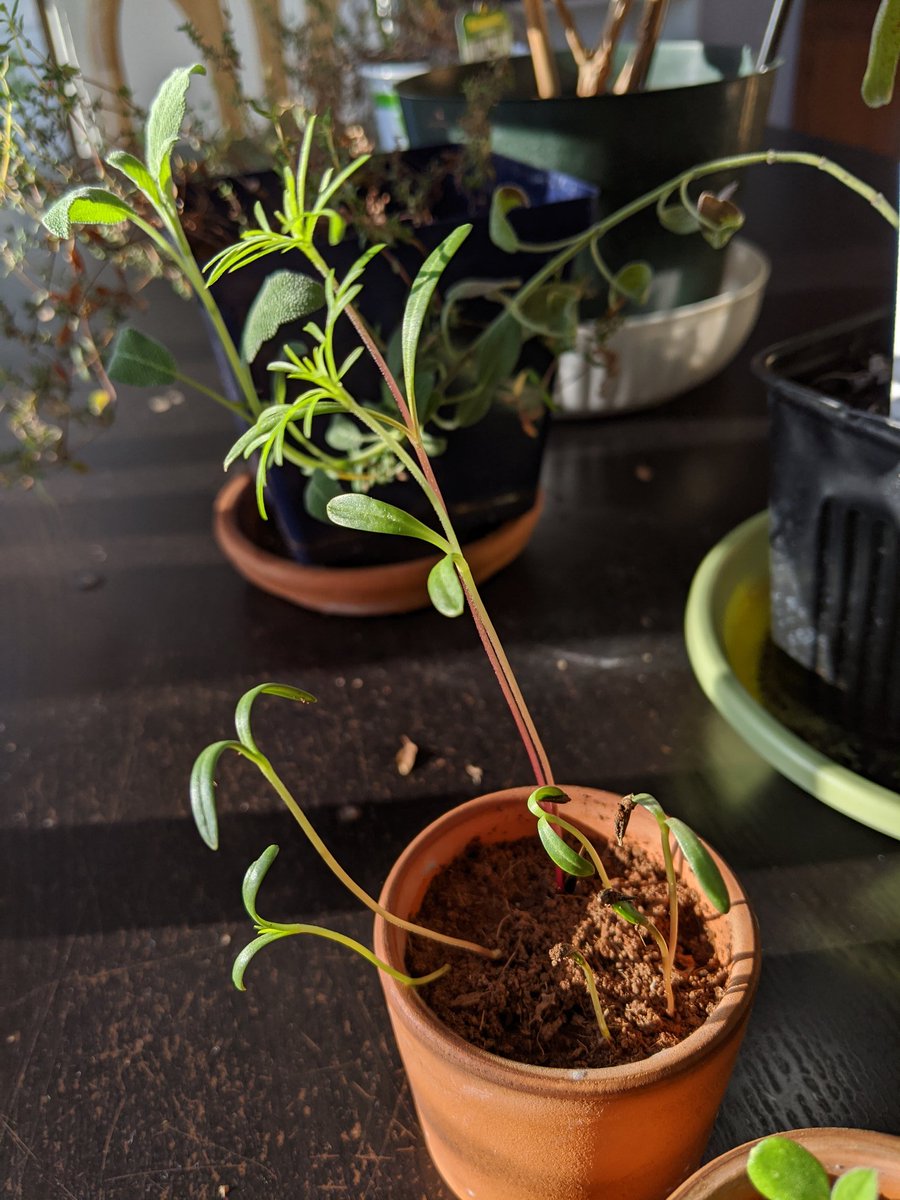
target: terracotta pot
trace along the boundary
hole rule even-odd
[[[427,577],[439,557],[433,554],[408,561],[372,566],[332,567],[305,565],[264,548],[253,535],[262,523],[257,510],[251,476],[241,474],[230,479],[219,492],[214,505],[213,532],[220,549],[243,577],[261,589],[300,606],[327,614],[361,616],[398,614],[428,607]],[[485,581],[513,561],[527,545],[540,514],[543,501],[539,493],[533,508],[463,548],[477,583]]]
[[[881,1133],[841,1128],[792,1130],[783,1135],[801,1144],[817,1157],[833,1178],[854,1167],[873,1167],[879,1173],[879,1194],[882,1200],[900,1200],[900,1138]],[[726,1153],[705,1166],[673,1193],[669,1200],[759,1200],[759,1194],[746,1178],[746,1163],[749,1152],[761,1139],[756,1139]]]
[[[758,978],[760,957],[756,924],[743,891],[728,868],[717,858],[732,897],[732,912],[722,917],[709,908],[709,934],[721,959],[732,964],[727,992],[705,1024],[679,1044],[638,1063],[603,1069],[543,1068],[511,1061],[476,1048],[447,1030],[415,992],[382,975],[387,1005],[428,1148],[440,1173],[458,1197],[484,1200],[661,1200],[698,1165],[742,1039]],[[517,788],[481,797],[454,809],[424,830],[399,857],[384,886],[380,903],[400,916],[415,914],[432,877],[476,836],[486,843],[535,835],[535,821],[524,804],[531,789]],[[619,796],[584,788],[565,788],[572,800],[565,814],[587,832],[609,836]],[[378,919],[375,924],[375,952],[392,964],[402,966],[406,934]],[[629,827],[629,839],[660,859],[659,830],[650,814],[638,808]]]

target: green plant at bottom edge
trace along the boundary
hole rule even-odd
[[[854,1168],[842,1175],[831,1185],[828,1174],[817,1158],[803,1146],[787,1137],[772,1136],[761,1141],[750,1151],[747,1162],[747,1175],[754,1187],[765,1200],[879,1200],[877,1171],[870,1168]]]

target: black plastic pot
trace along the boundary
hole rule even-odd
[[[785,676],[798,702],[877,746],[900,745],[900,425],[888,418],[891,322],[886,314],[855,319],[775,346],[758,356],[753,367],[768,389],[771,418],[770,526],[772,639],[776,647],[803,670]]]
[[[399,326],[408,294],[407,279],[414,277],[425,256],[462,222],[472,222],[473,230],[441,277],[441,293],[461,279],[529,279],[551,256],[504,253],[492,244],[487,227],[492,187],[505,183],[515,184],[528,195],[532,206],[513,213],[514,226],[525,241],[538,242],[564,237],[586,228],[596,217],[596,188],[562,173],[541,169],[493,156],[493,181],[471,195],[460,188],[451,170],[431,208],[431,222],[416,229],[414,242],[397,244],[390,252],[399,272],[386,255],[378,256],[368,268],[359,306],[367,321],[387,338]],[[498,403],[479,424],[448,433],[446,451],[434,460],[435,471],[460,536],[465,541],[477,539],[534,506],[547,421],[523,422],[515,410]],[[268,492],[286,552],[299,562],[320,565],[366,565],[403,560],[421,553],[421,546],[407,539],[366,536],[318,520],[306,511],[302,497],[308,481],[297,469],[271,469]],[[300,254],[268,257],[219,280],[213,290],[230,332],[238,339],[252,302],[270,271],[286,269],[309,271]],[[414,483],[398,482],[371,490],[371,494],[410,511],[433,524],[428,504]],[[284,341],[303,339],[301,324],[284,327],[258,354],[252,374],[262,396],[271,383],[266,364],[280,357]],[[233,182],[245,205],[258,199],[272,212],[281,201],[275,175]],[[357,399],[377,399],[381,386],[380,375],[365,355],[346,378]],[[362,251],[352,231],[337,248],[320,248],[340,277]],[[406,152],[402,160],[414,170],[422,170],[438,156],[458,159],[458,149],[445,146]],[[533,339],[522,352],[533,357],[527,363],[541,370],[550,365],[549,353]],[[198,258],[205,261],[217,246],[202,236],[210,224],[198,222],[198,234],[193,247]],[[358,343],[345,321],[345,328],[336,344],[339,359]],[[367,181],[378,182],[382,158],[378,156],[367,169]],[[224,380],[234,388],[226,363],[219,357]]]
[[[608,214],[685,169],[708,160],[760,148],[775,76],[775,67],[758,73],[740,48],[708,46],[698,42],[662,42],[657,49],[646,90],[638,93],[579,98],[575,94],[576,71],[570,54],[558,55],[563,96],[553,99],[538,99],[530,57],[512,59],[509,89],[491,111],[492,145],[496,152],[553,170],[567,171],[599,186],[601,215]],[[631,220],[622,233],[607,238],[605,253],[614,266],[633,258],[646,258],[657,270],[656,304],[661,307],[693,302],[716,294],[723,268],[722,257],[698,237],[681,237],[664,231],[652,213]],[[460,121],[467,107],[463,87],[486,69],[481,64],[436,69],[396,85],[412,145],[432,145],[441,140],[458,141],[462,136]],[[618,60],[623,61],[628,48],[621,47]]]

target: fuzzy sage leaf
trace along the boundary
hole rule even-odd
[[[224,740],[209,745],[199,754],[193,766],[190,779],[190,796],[192,812],[196,826],[201,837],[208,847],[214,850],[218,849],[218,828],[215,798],[215,775],[219,759],[226,750],[232,750],[240,754],[246,754],[247,750],[241,743],[231,740]]]
[[[107,367],[107,374],[116,382],[130,385],[156,387],[170,385],[177,377],[176,360],[169,350],[161,343],[131,327],[125,327],[119,333],[113,345]]]
[[[284,270],[269,275],[251,305],[243,331],[241,350],[247,362],[253,361],[264,343],[275,335],[281,327],[291,321],[305,318],[323,306],[325,302],[325,291],[321,284],[303,273]]]
[[[363,494],[345,494],[330,501],[327,506],[327,513],[330,520],[336,524],[361,531],[412,537],[432,544],[446,554],[452,549],[444,538],[416,518],[396,507]]]
[[[123,150],[114,150],[107,157],[107,163],[124,175],[155,205],[159,200],[159,191],[155,180],[144,163],[133,155]]]
[[[86,186],[72,190],[61,197],[47,210],[42,219],[43,225],[53,236],[62,240],[69,238],[72,224],[99,225],[117,224],[135,216],[134,210],[122,199],[113,193],[101,188]]]
[[[162,84],[151,105],[146,128],[146,142],[147,166],[161,193],[166,194],[171,178],[170,155],[179,135],[186,110],[186,95],[191,76],[195,74],[206,74],[205,67],[200,64],[194,64],[188,67],[175,69]]]

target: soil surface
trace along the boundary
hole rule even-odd
[[[727,975],[705,933],[696,894],[679,883],[680,925],[674,985],[677,1015],[667,1016],[659,950],[649,936],[644,943],[638,928],[625,922],[599,900],[601,886],[596,877],[576,881],[572,892],[556,893],[553,867],[537,837],[486,846],[477,840],[432,881],[416,920],[430,928],[503,950],[501,959],[493,962],[413,936],[407,951],[407,970],[420,976],[450,961],[452,970],[420,992],[423,999],[449,1028],[476,1046],[514,1060],[551,1067],[600,1067],[637,1061],[675,1044],[701,1025],[723,994]],[[640,851],[596,842],[612,882],[668,935],[668,904],[664,872]],[[606,1042],[600,1034],[582,969],[558,948],[574,946],[591,966],[612,1038]]]

